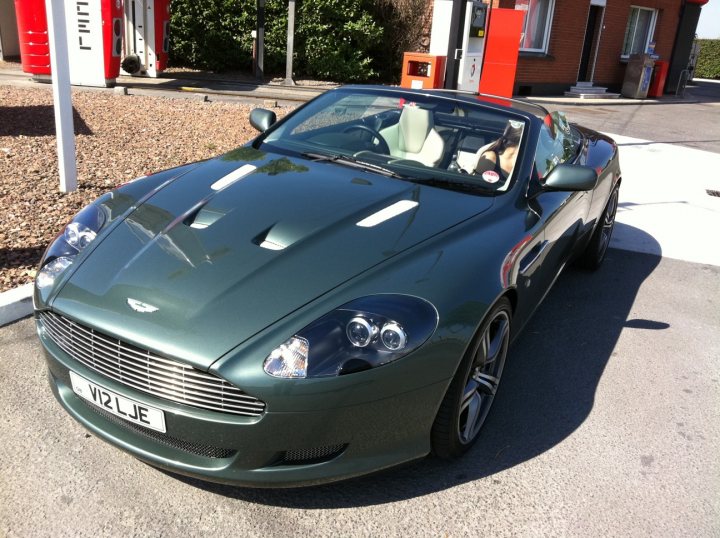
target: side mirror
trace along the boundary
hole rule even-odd
[[[275,112],[260,108],[256,108],[251,111],[249,117],[250,124],[256,129],[261,132],[264,132],[276,122],[277,118]]]
[[[586,166],[567,164],[558,164],[550,173],[545,180],[542,190],[566,191],[588,191],[594,189],[598,180],[598,175],[594,168]]]

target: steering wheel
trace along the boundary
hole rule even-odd
[[[360,124],[357,124],[346,127],[342,132],[345,133],[355,130],[363,131],[368,133],[372,136],[372,140],[377,140],[378,144],[377,150],[381,153],[386,155],[390,155],[390,149],[388,143],[378,131],[369,127],[365,125]]]

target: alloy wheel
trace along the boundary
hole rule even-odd
[[[495,395],[503,369],[509,343],[510,321],[508,313],[504,310],[500,310],[495,313],[494,318],[488,323],[482,336],[467,378],[460,403],[460,407],[458,419],[458,438],[462,444],[469,444],[474,440],[481,428],[486,418]]]
[[[599,255],[602,257],[609,244],[612,235],[618,203],[619,194],[617,189],[615,189],[612,194],[604,212],[599,247]]]

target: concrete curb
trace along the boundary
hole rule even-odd
[[[660,99],[647,98],[643,99],[629,99],[625,98],[609,99],[601,99],[561,97],[519,97],[515,96],[514,99],[545,105],[587,106],[645,106],[675,104],[695,104],[700,103],[700,99],[676,97],[664,97]]]
[[[33,308],[32,296],[33,294],[33,284],[30,283],[8,291],[0,293],[0,327],[28,316],[32,314]]]

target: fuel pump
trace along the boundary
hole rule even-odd
[[[431,32],[430,55],[447,55],[444,88],[486,93],[511,98],[517,64],[524,12],[515,9],[490,7],[487,3],[480,0],[457,1],[451,0],[435,0]]]
[[[125,0],[125,30],[124,57],[122,63],[122,70],[129,75],[155,77],[167,67],[169,48],[170,0]]]
[[[489,17],[489,5],[481,0],[456,1],[452,0],[436,0],[434,4],[431,34],[430,55],[447,55],[445,82],[445,88],[477,91],[482,67],[485,43],[487,34],[486,29]]]
[[[113,86],[119,73],[122,48],[123,23],[122,0],[69,0],[64,3],[67,37],[70,74],[70,80],[73,85],[100,86]],[[15,0],[20,39],[23,70],[32,74],[34,78],[47,79],[50,73],[50,54],[48,36],[48,26],[44,2],[40,0]]]
[[[468,91],[477,91],[479,85],[484,53],[487,15],[487,5],[478,0],[467,2],[466,14],[463,35],[463,41],[459,66],[458,89]]]

